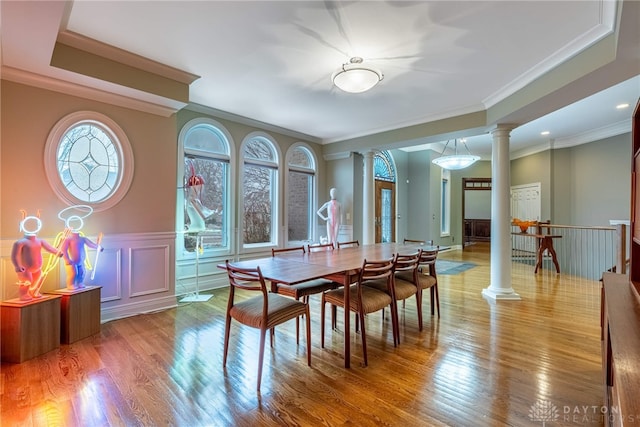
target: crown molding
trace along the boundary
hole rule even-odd
[[[541,144],[536,144],[510,153],[510,160],[514,160],[536,154],[542,152],[550,150],[554,148],[552,141],[548,141]]]
[[[601,140],[631,132],[632,119],[627,119],[610,125],[595,129],[590,130],[579,134],[563,138],[552,139],[541,144],[532,145],[520,150],[515,151],[510,153],[510,159],[513,160],[542,152],[548,150],[568,148]]]
[[[553,149],[562,148],[566,148],[588,143],[631,132],[632,122],[630,118],[616,123],[591,130],[564,138],[558,138],[553,141]]]
[[[14,68],[2,66],[1,71],[2,79],[18,83],[43,89],[92,100],[161,116],[168,117],[185,107],[185,103],[144,93],[140,97],[155,98],[153,101],[149,100],[137,99],[104,90],[93,88],[50,77],[37,74]]]
[[[318,144],[322,144],[322,140],[316,137],[292,130],[284,128],[264,122],[220,110],[200,104],[191,102],[184,108],[186,109],[195,112],[208,115],[227,120],[268,131],[274,132],[304,141]]]
[[[506,85],[482,101],[485,108],[490,108],[505,99],[522,89],[540,77],[566,62],[571,58],[608,36],[614,33],[617,19],[616,10],[616,1],[608,0],[600,0],[600,10],[599,21],[590,30],[571,41],[541,62],[519,76],[510,83]]]

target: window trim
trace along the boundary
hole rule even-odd
[[[225,204],[228,210],[227,223],[228,246],[219,248],[204,248],[204,255],[219,256],[232,254],[235,247],[234,223],[235,217],[233,197],[235,193],[235,181],[234,177],[235,169],[235,145],[229,131],[218,121],[204,117],[200,117],[191,120],[184,124],[178,135],[178,150],[176,182],[177,193],[176,202],[176,259],[183,259],[195,258],[195,253],[184,250],[184,242],[183,229],[185,220],[184,211],[184,176],[185,148],[184,144],[189,131],[195,127],[204,125],[212,127],[226,139],[227,147],[227,153],[223,155],[203,150],[189,149],[190,153],[203,158],[208,158],[228,163],[227,184],[228,191],[225,195]]]
[[[448,169],[441,168],[440,189],[440,237],[449,237],[451,234],[451,173]],[[443,194],[443,185],[446,181],[446,192]]]
[[[105,115],[94,111],[77,111],[62,118],[54,125],[48,136],[45,144],[44,157],[45,174],[50,186],[59,199],[69,206],[84,204],[91,206],[95,212],[103,211],[111,208],[120,202],[131,188],[135,168],[133,154],[129,140],[126,134],[116,122]],[[119,176],[115,188],[107,198],[97,202],[90,202],[77,198],[66,188],[59,175],[57,165],[57,154],[62,138],[71,128],[85,123],[97,125],[111,138],[117,153],[120,164]]]
[[[285,229],[288,230],[289,222],[289,203],[290,193],[289,172],[292,171],[299,173],[307,174],[313,176],[312,189],[311,189],[309,210],[310,232],[310,238],[312,243],[318,240],[318,221],[315,220],[318,207],[318,160],[311,146],[303,142],[296,142],[288,148],[285,158],[286,171],[284,176],[285,182],[284,222],[286,225]],[[289,164],[292,154],[298,148],[302,148],[307,150],[311,158],[312,164],[310,168],[293,165]],[[287,245],[291,242],[300,242],[300,244],[307,241],[301,241],[295,240],[289,241],[288,232],[283,235],[284,244]]]
[[[281,222],[280,207],[281,193],[280,189],[281,181],[282,161],[283,157],[279,146],[273,137],[264,132],[258,131],[254,131],[245,136],[239,148],[238,157],[239,168],[238,215],[238,244],[241,252],[245,253],[261,251],[267,248],[277,247],[282,240],[281,235]],[[272,197],[272,219],[271,230],[272,236],[270,242],[254,243],[244,243],[244,193],[245,165],[247,164],[270,168],[275,171],[275,183],[272,183],[273,194]],[[273,162],[267,162],[263,160],[255,159],[245,159],[244,154],[245,147],[248,143],[256,138],[266,140],[271,146],[274,151],[275,159]]]

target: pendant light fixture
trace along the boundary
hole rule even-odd
[[[350,93],[361,93],[369,90],[379,83],[384,77],[381,71],[368,67],[363,64],[363,59],[359,57],[352,57],[349,62],[344,64],[337,70],[333,73],[331,77],[333,84],[343,91]]]
[[[445,152],[449,144],[450,140],[447,141],[440,157],[432,160],[433,163],[445,169],[454,170],[464,169],[464,168],[468,167],[480,159],[480,157],[471,154],[466,144],[466,139],[461,139],[460,141],[466,150],[467,154],[459,154],[457,146],[458,140],[454,138],[454,154],[448,155],[444,155]]]

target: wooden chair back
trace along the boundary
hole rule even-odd
[[[422,250],[420,258],[419,265],[421,268],[428,267],[428,272],[431,276],[436,277],[436,270],[435,266],[439,250],[438,248],[430,250]]]
[[[394,262],[394,272],[412,271],[416,273],[420,262],[423,251],[421,249],[416,252],[409,254],[403,254],[397,253]]]
[[[231,287],[233,293],[233,288],[237,288],[249,291],[261,291],[266,297],[267,291],[265,282],[259,267],[253,268],[240,268],[232,266],[227,259],[226,263],[226,267]],[[229,303],[232,303],[231,299]]]
[[[320,244],[312,245],[308,245],[307,250],[310,253],[314,252],[329,251],[333,251],[335,247],[333,243],[331,242],[332,243]]]
[[[357,240],[352,240],[354,241],[341,242],[337,242],[337,247],[338,249],[342,248],[351,247],[358,247],[359,245],[359,241]]]
[[[369,280],[378,280],[390,278],[393,272],[395,256],[393,258],[381,260],[364,260],[362,266],[359,276],[359,284]]]
[[[281,253],[288,253],[298,251],[300,251],[302,255],[306,253],[305,248],[304,246],[295,246],[297,247],[281,248],[272,248],[272,256],[276,256],[276,254]]]

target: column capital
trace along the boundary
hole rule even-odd
[[[512,130],[516,128],[521,125],[515,124],[497,124],[490,128],[488,132],[495,136],[496,135],[504,135],[506,132],[507,136],[508,136]]]

